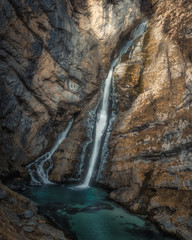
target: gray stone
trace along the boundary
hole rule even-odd
[[[17,200],[13,197],[9,199],[9,203],[14,205],[17,206],[18,204]]]
[[[34,214],[33,211],[29,210],[26,210],[24,214],[25,219],[26,218],[30,218],[33,217]]]
[[[25,224],[28,226],[37,226],[39,224],[34,220],[33,219],[29,221]]]
[[[35,229],[33,227],[29,226],[24,226],[23,229],[25,231],[29,233],[35,232],[34,231]]]
[[[3,190],[0,188],[0,200],[8,200],[8,196],[7,192]]]

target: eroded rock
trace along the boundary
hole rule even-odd
[[[62,239],[64,240],[68,238],[65,237],[63,232],[51,226],[45,218],[37,214],[38,210],[36,204],[32,202],[28,199],[16,193],[9,189],[0,182],[0,190],[6,193],[7,198],[1,199],[0,212],[0,223],[1,221],[0,230],[0,239],[5,240],[9,240],[18,239],[16,240],[25,239],[50,239],[55,240]],[[17,202],[17,205],[13,204],[10,200],[14,198]]]
[[[154,13],[148,23],[148,30],[123,57],[120,63],[115,70],[115,79],[120,101],[120,113],[115,123],[110,140],[110,153],[105,171],[106,175],[103,180],[109,186],[114,189],[110,196],[117,201],[121,202],[134,212],[141,212],[150,214],[151,218],[165,231],[169,232],[176,235],[182,239],[191,239],[192,234],[191,215],[191,199],[192,195],[191,186],[192,173],[191,169],[192,165],[191,158],[192,154],[191,101],[192,62],[189,56],[191,52],[192,40],[189,29],[191,25],[192,17],[189,11],[191,4],[187,1],[170,1],[158,1],[153,8]]]
[[[1,35],[0,52],[1,60],[0,67],[1,78],[0,93],[0,109],[1,155],[0,159],[2,168],[0,174],[4,178],[12,172],[15,176],[26,176],[26,165],[36,159],[53,145],[54,140],[59,133],[64,130],[71,117],[85,111],[87,103],[90,110],[94,107],[90,104],[93,98],[100,92],[100,88],[110,66],[111,57],[119,41],[119,37],[128,34],[140,18],[140,0],[132,1],[128,0],[118,1],[93,1],[89,0],[84,2],[75,0],[67,1],[40,1],[27,2],[11,0],[9,1],[1,0],[0,18],[1,24],[0,37]],[[74,164],[82,147],[82,141],[86,136],[85,131],[78,131],[80,136],[70,135],[70,144],[64,143],[62,173],[59,169],[56,181],[74,172]],[[55,157],[55,168],[58,170],[61,157],[59,153]],[[78,122],[74,124],[74,129],[81,128],[83,124]]]

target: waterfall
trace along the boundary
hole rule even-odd
[[[111,98],[112,96],[111,107],[112,109],[109,115],[109,122],[106,131],[103,143],[102,145],[100,158],[101,160],[99,166],[98,172],[97,173],[96,182],[100,182],[101,184],[101,178],[103,173],[102,172],[104,168],[107,161],[108,153],[109,153],[108,144],[113,125],[114,122],[118,113],[117,93],[115,89],[115,85],[114,80],[113,78],[112,85]]]
[[[129,47],[133,45],[135,40],[143,34],[146,28],[146,22],[145,22],[143,23],[142,23],[136,28],[134,32],[133,39],[127,42],[123,48],[121,50],[119,56],[115,59],[113,61],[107,77],[104,82],[103,91],[103,97],[101,101],[101,105],[100,109],[98,109],[96,118],[95,135],[94,141],[93,143],[93,147],[90,159],[89,164],[88,170],[84,181],[82,185],[77,186],[77,188],[85,188],[89,187],[90,181],[93,174],[94,170],[100,150],[101,146],[102,138],[103,137],[106,130],[109,122],[108,119],[108,112],[109,100],[111,85],[113,74],[114,69],[118,63],[118,62],[122,55],[123,54],[127,51]]]
[[[70,130],[73,123],[73,119],[71,119],[68,124],[64,132],[60,133],[58,136],[56,141],[54,145],[49,152],[47,152],[43,155],[27,166],[31,179],[31,184],[34,185],[49,184],[53,184],[49,179],[49,172],[53,166],[53,164],[52,159],[51,159],[58,147],[64,139],[66,139],[67,136]]]

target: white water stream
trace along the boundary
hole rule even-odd
[[[141,24],[136,29],[133,36],[133,39],[127,42],[125,46],[122,49],[118,57],[114,60],[113,61],[107,77],[104,83],[103,92],[103,97],[101,101],[101,107],[97,114],[97,117],[95,129],[95,136],[93,144],[93,147],[90,159],[89,164],[88,170],[84,181],[81,185],[77,186],[77,188],[88,188],[92,177],[99,153],[101,145],[102,138],[108,125],[108,110],[109,100],[111,85],[113,74],[113,72],[121,57],[128,49],[129,47],[133,45],[135,40],[143,34],[146,28],[146,22],[145,22]]]
[[[49,184],[53,184],[49,179],[49,172],[53,166],[52,157],[58,147],[64,139],[66,139],[67,136],[70,130],[73,123],[73,119],[71,119],[68,124],[64,132],[60,133],[54,145],[49,152],[46,153],[37,159],[33,162],[31,164],[27,165],[28,171],[31,177],[31,184],[34,185]]]

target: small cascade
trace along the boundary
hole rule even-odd
[[[105,134],[108,127],[111,128],[111,126],[114,120],[110,121],[108,118],[108,114],[109,110],[108,108],[109,104],[109,99],[110,93],[113,74],[114,69],[118,63],[121,57],[134,43],[134,41],[144,33],[146,28],[146,22],[139,24],[139,26],[135,29],[134,35],[132,40],[128,41],[125,45],[121,50],[119,56],[115,59],[113,61],[107,77],[105,81],[104,80],[103,93],[103,97],[101,101],[101,106],[99,110],[98,108],[96,119],[95,134],[92,151],[90,159],[89,164],[88,170],[84,181],[81,185],[77,186],[77,188],[88,188],[90,183],[91,178],[94,172],[94,170],[97,160],[101,147],[101,143],[104,136],[105,135],[106,135],[107,139],[105,140],[104,138],[104,145],[108,145],[109,134]]]
[[[49,172],[52,168],[53,167],[53,163],[52,159],[51,159],[58,147],[64,139],[66,139],[67,136],[72,126],[74,120],[72,119],[71,119],[68,124],[64,132],[60,133],[54,145],[49,152],[47,152],[43,155],[27,166],[27,168],[31,178],[31,185],[51,184],[53,184],[49,179]]]
[[[89,150],[88,150],[91,145],[92,145],[93,141],[93,135],[95,124],[95,119],[97,106],[92,110],[88,112],[88,117],[85,119],[83,124],[86,128],[86,141],[83,142],[82,145],[81,155],[80,155],[78,171],[75,178],[68,178],[68,181],[71,182],[78,182],[82,181],[83,172],[84,172],[85,159],[88,158]],[[70,188],[74,189],[72,188],[76,189],[76,187],[72,186],[74,187],[70,187]]]
[[[89,145],[90,144],[91,144],[93,140],[92,136],[94,128],[95,122],[96,109],[94,110],[93,110],[89,112],[89,116],[86,120],[86,124],[87,128],[86,134],[88,139],[83,145],[83,147],[80,159],[80,165],[78,175],[81,176],[83,171],[84,161],[86,157],[87,149]]]

